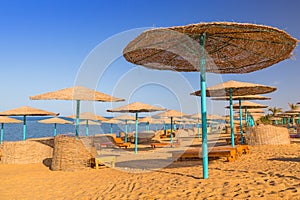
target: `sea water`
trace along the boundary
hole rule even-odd
[[[54,124],[44,124],[37,121],[48,118],[50,117],[31,117],[27,116],[26,119],[26,138],[34,138],[49,137],[53,137],[54,131]],[[23,140],[23,123],[16,124],[4,124],[4,138],[3,136],[4,141],[18,141]],[[91,137],[96,134],[105,134],[111,132],[111,124],[104,123],[100,125],[88,125],[88,133]],[[55,133],[60,134],[71,135],[75,135],[75,125],[71,124],[57,124],[56,128],[57,132]],[[125,124],[112,124],[112,133],[115,133],[118,137],[120,132],[125,132]],[[86,136],[86,125],[79,125],[79,136]],[[128,132],[135,131],[135,124],[128,124]],[[163,125],[150,125],[151,130],[161,129]],[[143,131],[146,130],[146,125],[143,123],[138,126],[139,131]],[[23,121],[23,117],[12,117],[14,118]],[[71,119],[63,118],[67,120]]]

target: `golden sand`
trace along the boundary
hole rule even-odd
[[[283,199],[300,199],[300,144],[293,144],[289,145],[269,146],[252,147],[250,155],[244,155],[234,162],[230,163],[222,161],[214,161],[209,164],[209,179],[202,179],[202,168],[199,161],[191,161],[177,162],[168,167],[158,171],[143,173],[130,173],[114,169],[106,168],[97,170],[91,169],[82,171],[72,172],[50,171],[47,167],[42,164],[10,165],[0,165],[0,199],[174,199]]]

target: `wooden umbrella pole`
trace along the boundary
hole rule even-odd
[[[137,153],[138,149],[137,151],[138,141],[138,112],[136,112],[136,122],[135,126],[136,124],[135,137],[135,148],[134,151],[136,155]]]
[[[4,131],[4,123],[1,123],[1,134],[0,139],[0,143],[1,145],[3,141]]]
[[[200,63],[201,73],[200,72],[201,84],[200,86],[201,90],[201,105],[202,125],[202,148],[203,166],[203,178],[206,179],[208,178],[208,155],[207,136],[207,123],[206,98],[206,65],[205,46],[206,35],[204,32],[200,37],[201,59]]]
[[[233,115],[233,111],[232,96],[232,89],[231,87],[229,91],[230,95],[230,123],[231,135],[231,139],[232,147],[234,147],[234,130]]]
[[[26,138],[26,115],[24,115],[23,118],[23,139],[25,142]]]
[[[86,136],[90,135],[89,134],[88,120],[86,120]]]
[[[58,124],[54,123],[54,138],[57,134],[57,130],[56,132],[57,125]]]
[[[243,140],[242,133],[243,135],[243,131],[242,116],[242,106],[241,101],[243,100],[239,99],[239,113],[240,117],[239,115],[240,119],[240,127],[241,141],[242,145],[244,141]]]
[[[76,100],[76,116],[75,127],[76,131],[75,129],[76,133],[75,131],[76,137],[77,139],[79,135],[79,121],[80,115],[79,117],[80,113],[79,115],[80,111],[80,100]]]
[[[170,136],[170,143],[174,142],[173,141],[173,138],[172,134],[173,130],[173,117],[170,117],[171,123]]]

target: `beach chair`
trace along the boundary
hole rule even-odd
[[[208,152],[208,158],[217,158],[226,157],[227,161],[230,162],[236,160],[237,156],[237,150],[233,148],[231,149],[212,149],[212,150]],[[189,149],[184,152],[172,152],[172,156],[175,161],[180,161],[192,159],[200,159],[202,154],[200,149]]]
[[[115,145],[121,148],[123,148],[121,147],[127,148],[131,146],[131,143],[127,142],[125,142],[120,138],[114,138]]]
[[[98,156],[94,158],[93,157],[91,162],[94,167],[95,165],[95,169],[97,169],[105,167],[110,167],[114,168],[115,167],[116,157],[117,156]]]
[[[158,142],[152,143],[150,144],[152,148],[165,147],[177,147],[181,145],[181,139],[176,139],[175,141],[174,139],[172,143],[168,142]]]

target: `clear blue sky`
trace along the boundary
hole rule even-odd
[[[151,27],[164,27],[203,22],[221,21],[244,22],[273,26],[286,31],[295,38],[300,39],[300,1],[296,0],[283,1],[263,0],[236,1],[230,0],[187,1],[139,0],[100,1],[56,0],[33,1],[29,0],[0,0],[0,69],[1,85],[0,110],[2,111],[26,105],[60,113],[64,115],[72,114],[72,103],[65,101],[30,101],[28,96],[73,86],[81,65],[93,49],[102,42],[115,35],[134,28]],[[295,103],[300,101],[299,76],[300,72],[299,47],[294,50],[294,58],[279,63],[269,68],[253,73],[242,75],[218,75],[217,79],[228,80],[235,80],[259,83],[279,87],[276,92],[268,95],[273,99],[263,103],[288,109],[287,102]],[[156,85],[149,85],[142,88],[136,88],[128,101],[141,101],[147,103],[158,104],[171,109],[180,109],[180,105],[184,112],[191,113],[195,111],[194,105],[182,106],[176,95],[185,95]],[[134,67],[121,58],[116,60],[101,79],[97,88],[101,92],[117,94],[121,97],[122,92],[114,87],[118,81],[122,78],[122,74],[126,73]],[[199,89],[198,85],[199,77],[198,73],[184,73],[183,76],[194,89]],[[97,103],[96,108],[98,114],[109,115],[104,111],[112,105]],[[146,72],[137,70],[136,74],[142,74]],[[213,81],[208,79],[208,84],[213,85]],[[156,78],[162,76],[154,74]],[[123,104],[112,104],[116,106]]]

